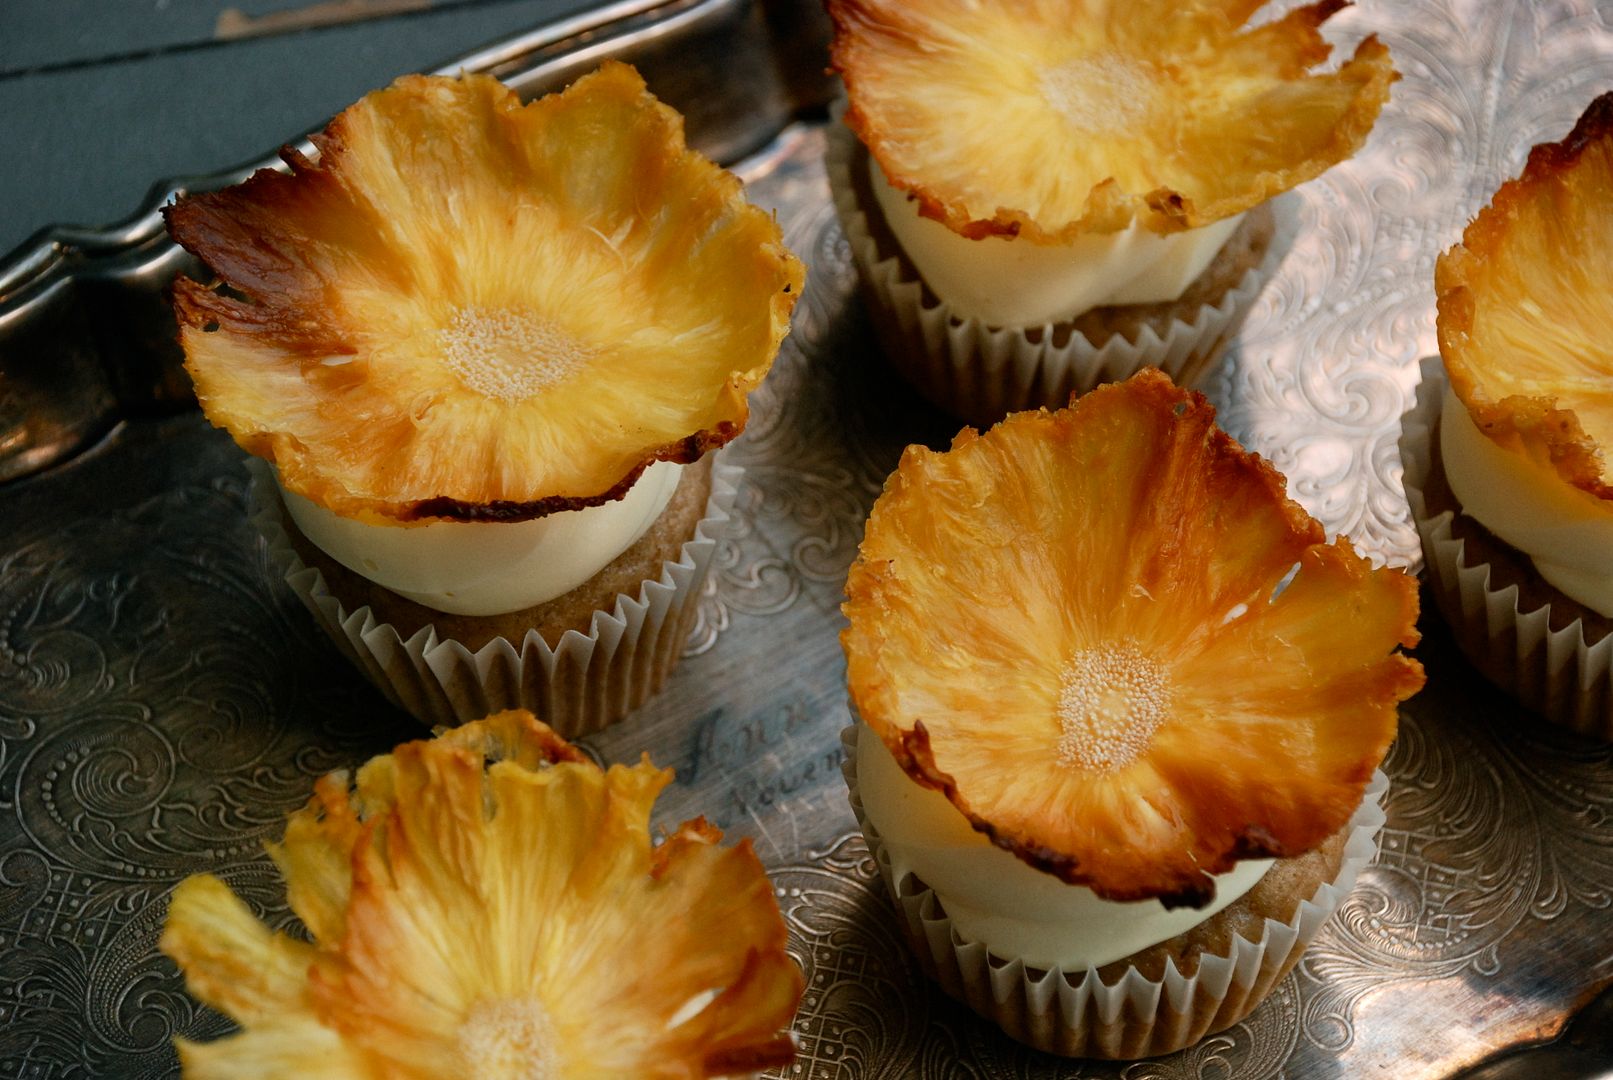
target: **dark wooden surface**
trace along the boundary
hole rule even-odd
[[[133,213],[152,184],[163,177],[215,172],[259,157],[272,146],[303,134],[367,91],[403,73],[430,68],[480,45],[593,6],[602,0],[0,0],[0,257],[48,223],[103,225]]]

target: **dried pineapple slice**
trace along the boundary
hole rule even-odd
[[[847,588],[845,647],[851,693],[859,712],[915,781],[943,792],[981,833],[1030,864],[1114,901],[1158,897],[1170,905],[1201,905],[1213,897],[1212,876],[1242,858],[1302,854],[1346,824],[1396,731],[1396,704],[1422,686],[1421,666],[1394,648],[1416,642],[1416,582],[1399,571],[1373,569],[1342,540],[1327,545],[1321,527],[1285,496],[1282,476],[1215,427],[1213,407],[1151,368],[1123,383],[1097,389],[1064,411],[1015,414],[983,436],[966,427],[945,454],[910,446],[873,510]],[[1272,598],[1297,563],[1299,572]]]
[[[1610,92],[1593,101],[1565,140],[1533,148],[1522,176],[1503,185],[1436,266],[1438,340],[1451,385],[1481,430],[1502,447],[1524,454],[1578,488],[1604,500],[1613,500],[1613,479],[1608,478],[1602,448],[1613,445],[1613,341],[1609,341],[1605,296],[1613,262],[1613,96]]]
[[[998,4],[945,0],[918,5],[901,0],[827,0],[836,28],[832,57],[851,99],[846,117],[895,187],[916,195],[922,212],[965,236],[1016,235],[1044,244],[1069,243],[1081,234],[1113,232],[1135,223],[1162,233],[1194,228],[1234,215],[1319,174],[1357,151],[1371,129],[1396,76],[1385,46],[1369,36],[1337,72],[1311,73],[1331,52],[1316,29],[1347,0],[1323,0],[1256,29],[1243,29],[1264,0],[1142,0],[1126,4],[1075,0]]]
[[[290,175],[264,170],[235,188],[185,199],[166,210],[170,231],[244,300],[181,278],[174,291],[188,366],[207,415],[249,451],[277,464],[284,485],[343,515],[378,522],[426,519],[519,520],[617,499],[653,460],[690,461],[739,434],[747,421],[746,393],[761,382],[784,335],[804,274],[769,214],[744,202],[737,179],[685,147],[679,114],[655,100],[632,68],[609,62],[565,91],[523,106],[512,92],[487,76],[406,77],[343,111],[315,141],[318,163],[287,150]]]
[[[240,1022],[243,1032],[205,1045],[178,1040],[185,1077],[420,1078],[471,1076],[489,1080],[715,1077],[782,1064],[794,1056],[787,1027],[802,991],[803,977],[785,950],[786,931],[771,887],[748,841],[723,849],[720,831],[696,819],[652,849],[648,822],[652,805],[672,774],[643,763],[600,770],[526,711],[510,711],[399,748],[364,765],[351,786],[345,773],[325,776],[272,853],[285,879],[290,906],[310,932],[312,942],[268,930],[217,877],[194,875],[176,888],[160,948],[183,968],[192,994]]]

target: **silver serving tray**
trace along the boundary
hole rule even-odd
[[[751,836],[773,875],[808,987],[797,1023],[802,1055],[781,1077],[1433,1078],[1450,1076],[1510,1047],[1475,1077],[1613,1076],[1613,1069],[1613,956],[1613,750],[1544,728],[1487,686],[1456,654],[1436,615],[1424,618],[1428,689],[1404,709],[1381,856],[1299,967],[1248,1021],[1177,1056],[1129,1065],[1056,1060],[1019,1047],[932,988],[912,965],[843,795],[837,731],[846,723],[838,605],[866,512],[906,443],[947,441],[955,425],[918,402],[876,354],[823,178],[826,25],[814,5],[750,0],[627,1],[444,65],[492,72],[535,95],[614,55],[639,64],[656,92],[686,113],[692,142],[739,172],[811,269],[793,329],[733,456],[748,468],[732,536],[723,544],[685,660],[660,698],[588,744],[604,760],[650,755],[679,773],[658,809],[667,824],[704,812],[734,836]],[[188,259],[164,238],[155,208],[176,193],[233,183],[244,171],[158,186],[147,211],[108,230],[47,229],[0,265],[0,478],[0,631],[0,1076],[160,1077],[176,1072],[171,1037],[214,1038],[228,1024],[192,1003],[155,945],[172,886],[192,871],[217,872],[277,926],[290,920],[262,844],[307,796],[312,778],[420,734],[342,662],[269,568],[244,516],[242,457],[191,405],[161,292]],[[1302,189],[1301,236],[1212,388],[1228,428],[1287,472],[1293,493],[1327,524],[1392,563],[1420,562],[1400,490],[1395,438],[1420,356],[1432,351],[1432,260],[1534,143],[1561,135],[1593,95],[1613,83],[1613,12],[1581,0],[1365,0],[1332,31],[1345,44],[1377,31],[1405,75],[1366,152]]]

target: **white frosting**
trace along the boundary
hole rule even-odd
[[[895,237],[933,292],[963,317],[974,317],[994,326],[1021,328],[1071,319],[1095,307],[1114,304],[1140,304],[1175,300],[1200,276],[1238,226],[1242,213],[1193,230],[1163,235],[1135,226],[1121,232],[1085,235],[1063,245],[1041,245],[1014,238],[995,236],[973,240],[958,235],[941,223],[920,215],[917,202],[890,185],[872,156],[869,165],[874,194]]]
[[[282,489],[288,511],[302,533],[329,556],[351,570],[422,605],[447,613],[477,616],[502,614],[539,604],[578,587],[635,543],[663,512],[678,483],[682,466],[669,462],[653,463],[620,500],[516,523],[435,522],[417,526],[372,525],[339,516],[304,497]]]
[[[1274,860],[1247,860],[1215,878],[1216,899],[1205,908],[1167,910],[1157,899],[1120,903],[1101,899],[1085,887],[1067,884],[991,844],[940,792],[919,785],[903,773],[879,737],[866,725],[859,726],[857,748],[857,782],[865,816],[881,835],[898,881],[911,871],[933,890],[960,933],[1005,958],[1018,958],[1035,967],[1079,970],[1108,963],[1182,934],[1239,899],[1264,876]]]
[[[1607,503],[1566,483],[1557,473],[1503,447],[1483,434],[1455,393],[1447,390],[1441,409],[1440,442],[1446,479],[1462,509],[1496,536],[1528,556],[1539,574],[1555,588],[1603,615],[1613,617],[1613,510]]]

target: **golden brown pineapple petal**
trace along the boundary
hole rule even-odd
[[[1453,389],[1488,437],[1555,470],[1566,482],[1602,499],[1613,499],[1603,448],[1613,445],[1613,357],[1607,283],[1613,276],[1613,95],[1596,98],[1564,140],[1534,147],[1522,176],[1504,184],[1464,232],[1462,242],[1440,257],[1436,271],[1439,345]]]
[[[682,1078],[712,1076],[785,1064],[794,1054],[785,1030],[799,998],[803,978],[785,950],[786,931],[770,886],[750,843],[721,847],[721,832],[696,819],[653,848],[648,824],[653,803],[671,775],[644,763],[601,770],[526,713],[508,711],[370,761],[353,779],[333,774],[293,821],[276,853],[295,906],[314,937],[310,944],[268,931],[216,880],[200,876],[180,885],[161,947],[185,969],[192,992],[242,1023],[241,1035],[180,1049],[197,1075],[225,1077],[278,1066],[283,1074],[351,1079],[380,1075],[416,1080],[452,1075]],[[710,998],[690,1016],[689,1004]]]
[[[1281,475],[1216,429],[1208,403],[1151,369],[1122,384],[1098,389],[1064,411],[1015,414],[983,436],[966,429],[945,454],[910,447],[872,512],[847,588],[845,645],[851,691],[859,711],[914,780],[944,792],[976,828],[1029,863],[1110,899],[1201,903],[1214,893],[1209,876],[1255,854],[1300,854],[1345,825],[1394,733],[1397,703],[1422,684],[1421,667],[1395,649],[1415,642],[1416,584],[1399,571],[1374,570],[1345,543],[1325,544],[1321,528],[1285,496]],[[1297,577],[1272,598],[1296,563]]]
[[[239,187],[183,201],[167,211],[171,231],[245,300],[181,280],[175,292],[189,368],[207,414],[249,450],[276,463],[286,486],[347,517],[517,520],[617,499],[654,460],[689,461],[735,437],[747,422],[746,394],[763,379],[782,339],[804,276],[769,214],[744,203],[738,180],[685,147],[680,116],[654,99],[632,68],[612,63],[558,94],[525,105],[493,79],[407,77],[347,109],[317,138],[318,163],[289,154],[292,175],[261,172]]]
[[[1345,4],[1324,0],[1259,28],[1241,29],[1260,4],[1191,0],[1184,4],[1099,4],[1084,0],[1040,0],[1027,4],[982,5],[956,0],[914,6],[901,0],[829,0],[836,31],[832,56],[851,98],[847,118],[895,186],[912,192],[924,212],[965,236],[1019,235],[1040,243],[1061,243],[1087,232],[1112,232],[1137,222],[1158,233],[1197,227],[1241,212],[1324,171],[1361,147],[1396,77],[1382,44],[1371,37],[1335,72],[1312,73],[1331,52],[1316,27]]]

